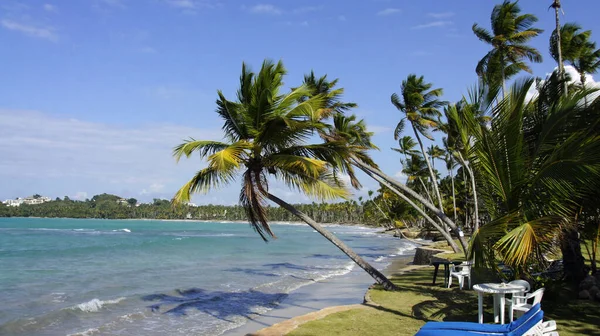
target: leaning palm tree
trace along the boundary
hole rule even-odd
[[[309,87],[303,85],[287,93],[281,92],[286,71],[282,62],[265,61],[256,75],[244,63],[236,101],[229,101],[219,90],[216,111],[223,120],[224,142],[195,140],[191,139],[174,148],[174,155],[177,159],[197,153],[208,161],[208,166],[198,171],[174,196],[173,203],[188,202],[194,192],[205,192],[230,184],[240,175],[241,185],[239,203],[245,210],[249,223],[265,241],[275,236],[268,222],[266,207],[268,199],[285,209],[306,223],[335,245],[386,289],[394,289],[395,285],[381,273],[354,252],[339,239],[309,217],[269,191],[269,178],[279,180],[291,188],[311,196],[322,199],[346,198],[349,194],[336,175],[344,168],[337,163],[344,161],[344,147],[329,143],[306,144],[314,131],[326,127],[320,121],[325,107],[326,95],[312,95]],[[300,97],[307,98],[299,102]]]
[[[523,61],[526,59],[532,62],[538,63],[542,62],[542,56],[536,49],[525,44],[530,40],[540,34],[543,30],[531,27],[538,19],[532,14],[521,14],[521,10],[518,5],[518,1],[512,2],[505,0],[502,4],[496,5],[491,13],[491,32],[474,23],[472,29],[475,35],[482,41],[492,46],[492,50],[485,55],[478,63],[476,69],[477,74],[490,86],[501,86],[504,97],[506,93],[506,80],[523,70],[531,73],[531,68]]]
[[[428,222],[443,235],[454,252],[459,253],[460,250],[448,232],[428,215],[425,209],[415,203],[409,196],[424,205],[425,208],[431,211],[447,225],[453,229],[458,235],[458,227],[447,217],[443,211],[435,207],[434,205],[412,189],[388,176],[379,170],[368,154],[369,150],[378,148],[371,141],[372,133],[367,131],[366,126],[363,120],[356,122],[355,115],[347,116],[340,114],[334,115],[334,126],[329,128],[322,136],[328,141],[332,143],[341,144],[345,147],[351,164],[357,167],[370,177],[375,180],[398,196],[412,207]],[[466,241],[460,237],[459,240],[466,254],[467,248]]]
[[[402,132],[406,120],[408,120],[418,142],[429,171],[435,197],[437,198],[439,209],[443,211],[443,204],[440,192],[437,184],[437,180],[420,135],[424,136],[430,140],[434,140],[429,131],[430,128],[438,126],[437,118],[441,115],[440,108],[447,104],[437,98],[442,95],[442,88],[431,89],[433,84],[425,82],[424,77],[411,74],[402,82],[401,89],[401,97],[395,93],[391,95],[391,101],[394,106],[405,115],[397,125],[395,135],[397,140],[398,135]]]

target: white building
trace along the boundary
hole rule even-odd
[[[37,198],[31,197],[26,197],[28,198],[24,198],[10,199],[2,202],[8,206],[19,206],[22,204],[33,205],[40,204],[51,201],[52,200],[48,197],[41,197]]]
[[[18,199],[9,199],[3,202],[5,204],[8,206],[14,206],[12,207],[20,206],[23,202],[24,200],[20,198],[16,198]]]

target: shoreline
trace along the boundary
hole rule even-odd
[[[292,292],[273,309],[254,318],[249,319],[244,325],[224,332],[221,336],[249,335],[281,335],[283,331],[279,329],[290,331],[302,323],[321,318],[329,314],[344,310],[365,308],[365,295],[374,282],[371,276],[358,267],[351,272],[342,276],[313,283]],[[415,253],[403,255],[399,255],[391,258],[390,262],[382,272],[388,276],[399,272],[404,268],[410,265]]]
[[[47,217],[29,216],[27,217],[0,217],[1,218],[38,219],[62,219],[85,220],[95,220],[118,221],[146,221],[169,222],[181,222],[204,223],[229,224],[248,224],[248,221],[244,220],[215,220],[193,219],[168,219],[146,218],[104,218],[84,217],[80,218],[70,217]],[[327,226],[358,226],[368,228],[383,228],[379,226],[362,223],[319,223],[320,225]],[[300,221],[272,221],[268,224],[291,225],[308,225],[307,223]]]

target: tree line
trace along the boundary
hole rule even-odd
[[[125,219],[187,219],[217,221],[246,221],[247,217],[243,207],[236,205],[229,206],[223,205],[213,205],[191,206],[183,204],[173,205],[169,200],[159,199],[154,199],[152,203],[136,205],[138,200],[131,198],[123,202],[119,202],[122,198],[116,195],[102,194],[83,201],[72,200],[68,197],[60,198],[45,203],[32,205],[23,204],[17,207],[13,207],[0,203],[0,217],[34,217],[67,218]],[[377,217],[373,215],[375,205],[371,202],[346,201],[337,203],[321,203],[301,204],[295,205],[301,210],[322,223],[379,225]],[[268,217],[274,221],[294,221],[298,220],[292,214],[278,207],[267,207]]]

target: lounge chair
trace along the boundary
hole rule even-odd
[[[543,312],[540,308],[540,304],[536,304],[519,319],[509,324],[498,325],[490,324],[483,324],[467,322],[429,322],[422,327],[416,336],[432,336],[436,335],[459,336],[489,335],[498,336],[502,335],[511,336],[519,336],[523,335],[528,336],[543,336],[559,335],[555,332],[557,324],[553,321],[543,322]]]

